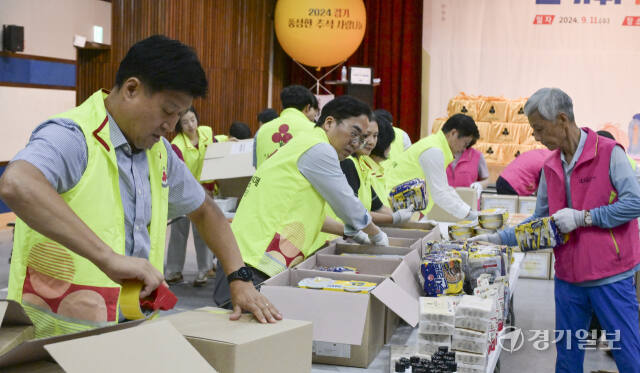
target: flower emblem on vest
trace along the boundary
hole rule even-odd
[[[289,127],[287,124],[283,124],[278,128],[278,132],[274,133],[272,136],[272,141],[275,143],[279,143],[280,146],[282,146],[288,142],[293,138],[292,134],[287,131],[289,131]]]
[[[163,166],[162,175],[162,187],[164,188],[168,186],[168,178],[167,173],[165,168]]]

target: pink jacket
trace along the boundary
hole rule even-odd
[[[545,149],[534,149],[521,154],[505,167],[499,176],[505,179],[520,196],[529,196],[535,193],[537,190],[540,178],[540,174],[545,160],[552,152]]]
[[[480,152],[472,148],[469,148],[463,152],[458,160],[454,170],[451,163],[448,167],[446,171],[449,185],[453,187],[469,187],[474,182],[478,181],[478,170],[481,154]]]
[[[554,248],[556,276],[561,280],[573,283],[601,279],[630,270],[640,262],[640,242],[637,220],[633,219],[627,223],[612,229],[593,227],[579,228],[571,233],[568,243]],[[586,143],[570,177],[572,208],[579,210],[588,210],[618,201],[616,191],[610,181],[609,172],[611,153],[617,142],[598,136],[595,132],[585,128],[587,135]],[[554,150],[543,166],[546,180],[550,215],[567,206],[564,173],[560,156],[560,150]]]

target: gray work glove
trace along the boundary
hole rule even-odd
[[[380,246],[389,246],[389,240],[387,234],[381,230],[376,235],[372,236],[370,236],[371,242],[373,245]]]
[[[410,204],[409,207],[393,212],[392,217],[393,218],[392,223],[395,224],[400,224],[409,221],[412,216],[414,212],[414,208],[412,204]]]
[[[476,242],[480,241],[484,242],[487,242],[498,245],[501,245],[502,243],[500,236],[498,233],[493,233],[491,234],[482,234],[471,238],[467,241]]]
[[[357,242],[358,244],[367,245],[371,244],[371,242],[368,235],[362,231],[358,231],[356,234],[350,237],[353,241]]]
[[[577,210],[569,208],[564,208],[551,215],[554,221],[559,230],[563,233],[569,233],[579,227],[583,227],[587,226],[585,219],[585,212],[581,210]]]

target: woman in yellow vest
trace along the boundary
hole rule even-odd
[[[390,123],[385,116],[376,116],[376,111],[369,123],[364,144],[350,157],[341,162],[341,167],[349,184],[365,207],[370,211],[373,221],[377,224],[396,224],[408,221],[413,213],[413,209],[405,209],[394,212],[388,207],[389,203],[385,189],[384,168],[374,159],[383,160],[387,157],[390,151],[390,144],[396,136]]]
[[[176,126],[177,135],[172,142],[172,148],[184,162],[196,180],[200,180],[205,155],[207,146],[213,142],[212,129],[207,126],[199,126],[199,121],[197,113],[191,106],[181,117]],[[167,259],[165,279],[169,284],[183,281],[182,271],[184,266],[187,241],[191,224],[187,216],[182,216],[175,219],[171,225],[171,231],[167,254]],[[193,237],[198,269],[193,285],[202,287],[207,281],[208,274],[213,277],[213,273],[208,273],[212,269],[214,257],[195,227],[193,225]],[[204,188],[210,193],[209,188]]]
[[[397,157],[410,147],[412,144],[411,140],[407,133],[399,127],[393,126],[394,121],[391,113],[384,109],[378,109],[374,111],[377,118],[382,118],[390,123],[394,132],[394,138],[390,145],[389,153],[385,159],[391,159]]]

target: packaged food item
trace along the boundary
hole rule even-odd
[[[448,227],[448,232],[451,238],[455,240],[465,240],[472,237],[474,234],[474,226],[476,226],[476,221],[460,221],[455,224]]]
[[[493,304],[492,300],[488,299],[483,299],[476,296],[464,295],[462,299],[456,308],[455,315],[456,313],[456,318],[461,317],[466,317],[473,318],[484,319],[488,320],[491,316],[493,308]]]
[[[307,278],[300,280],[297,287],[312,289],[335,291],[340,291],[356,293],[368,293],[375,288],[377,284],[370,282],[361,281],[335,280],[329,278],[319,277],[312,278]]]
[[[458,351],[455,356],[455,360],[460,364],[470,365],[474,366],[478,366],[484,368],[487,362],[487,356],[486,351],[480,354]]]
[[[417,211],[423,210],[427,207],[428,201],[426,185],[425,180],[416,178],[400,184],[392,188],[389,194],[389,198],[390,204],[394,211],[407,208],[412,205],[414,210]]]
[[[452,302],[446,297],[420,297],[420,323],[442,323],[452,325],[455,323],[455,310]]]
[[[523,252],[537,250],[554,248],[558,245],[566,243],[569,237],[568,235],[563,235],[559,230],[551,217],[545,217],[543,218],[535,219],[527,223],[519,225],[515,227],[515,234],[518,245]]]
[[[357,269],[358,268],[346,266],[319,266],[313,269],[317,270],[329,272],[344,273],[359,273]]]
[[[420,278],[421,284],[427,296],[437,296],[445,294],[457,294],[461,292],[463,288],[464,278],[464,273],[462,269],[462,258],[445,253],[443,254],[429,254],[424,257],[420,267]]]
[[[499,208],[500,209],[487,209],[483,210],[478,213],[478,222],[482,228],[487,229],[497,230],[502,228],[508,220],[509,215],[507,210]]]

